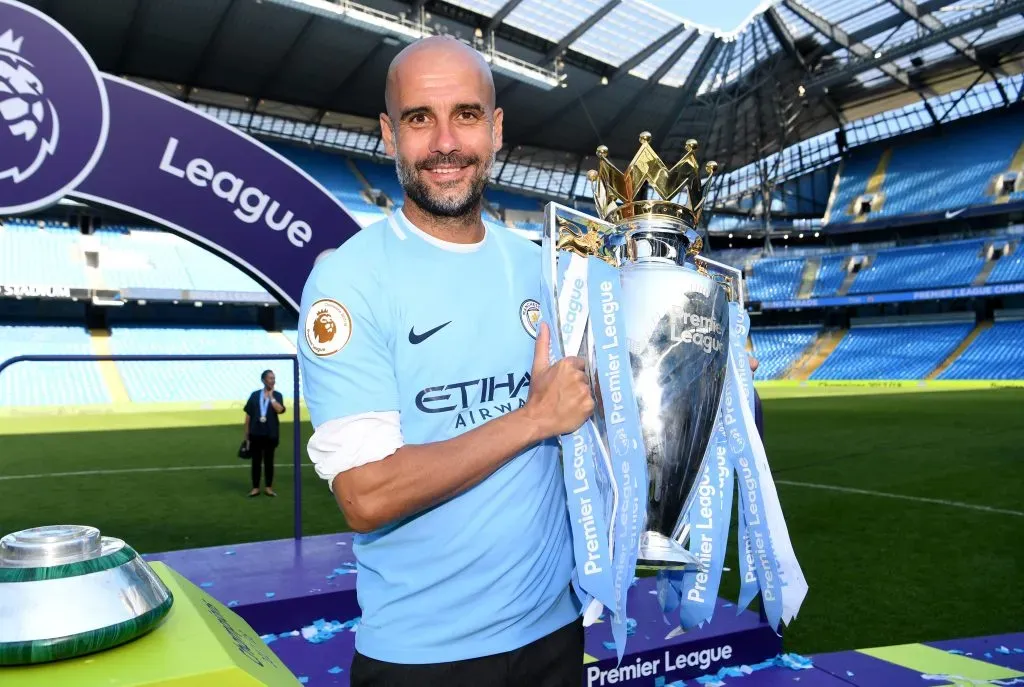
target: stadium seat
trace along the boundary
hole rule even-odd
[[[944,126],[941,137],[928,133],[913,134],[884,144],[892,150],[880,190],[885,195],[881,208],[869,214],[871,219],[960,210],[967,207],[989,204],[996,200],[990,187],[995,176],[1008,170],[1012,157],[1024,141],[1024,112],[1017,111],[978,121],[967,119]],[[835,224],[853,221],[854,215],[850,212],[853,201],[865,191],[882,155],[882,146],[867,146],[852,151],[844,162],[835,197],[830,209],[829,223]],[[1011,200],[1024,196],[1024,192],[1015,192]]]
[[[812,380],[903,380],[922,379],[936,368],[950,355],[973,328],[973,322],[883,326],[852,327],[836,348],[811,376]]]
[[[753,352],[759,363],[755,376],[755,380],[768,380],[780,378],[814,341],[819,333],[819,327],[795,327],[755,329],[751,330],[751,338],[753,345]]]
[[[986,281],[987,284],[1018,282],[1024,281],[1024,243],[1019,242],[1015,243],[1013,252],[997,261]]]
[[[61,406],[109,403],[111,399],[102,378],[98,364],[94,362],[21,362],[11,366],[0,373],[0,407]],[[27,354],[52,355],[87,355],[92,353],[89,332],[83,326],[41,325],[0,325],[0,361]]]
[[[796,297],[799,286],[804,264],[804,258],[792,258],[788,259],[766,259],[755,263],[747,280],[748,298],[752,301],[769,301],[791,299]]]
[[[875,293],[921,289],[969,286],[983,267],[985,259],[981,253],[985,241],[971,240],[942,244],[901,248],[879,251],[875,260],[857,275],[850,290],[851,294]]]
[[[992,327],[982,332],[971,343],[939,377],[939,379],[984,379],[999,380],[1024,379],[1024,321],[995,322]]]
[[[60,286],[72,288],[88,288],[88,281],[85,271],[85,260],[81,253],[80,232],[65,225],[48,224],[40,229],[37,222],[11,218],[4,220],[0,229],[0,284],[24,286]]]
[[[845,255],[827,255],[822,258],[821,263],[811,295],[813,298],[834,296],[848,274],[843,268],[845,262],[849,256]]]
[[[291,361],[271,361],[205,362],[201,361],[159,362],[117,362],[130,399],[135,402],[245,401],[248,394],[259,387],[260,373],[267,368],[275,370],[278,390],[289,400],[294,379]],[[114,354],[253,354],[294,353],[294,349],[259,327],[200,327],[144,326],[125,324],[111,328],[110,349]]]

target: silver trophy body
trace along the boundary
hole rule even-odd
[[[686,548],[690,525],[681,514],[688,513],[696,493],[724,384],[729,346],[728,300],[725,288],[691,258],[699,238],[688,226],[673,218],[637,218],[613,228],[621,248],[615,251],[621,274],[623,322],[630,354],[632,379],[646,452],[647,473],[646,528],[640,539],[639,567],[661,569],[698,565],[698,561]],[[601,441],[608,446],[603,421],[602,390],[595,374],[591,379],[598,405],[594,415]]]

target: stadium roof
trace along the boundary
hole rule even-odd
[[[75,32],[103,70],[139,79],[181,98],[257,116],[274,115],[301,122],[290,137],[315,141],[321,125],[365,130],[371,139],[383,98],[384,73],[392,57],[418,35],[442,32],[458,36],[487,54],[495,71],[500,104],[506,109],[504,165],[564,171],[565,180],[538,190],[569,196],[600,143],[609,146],[613,157],[631,157],[640,131],[649,130],[666,160],[678,158],[684,139],[699,138],[704,155],[733,170],[793,144],[887,110],[921,102],[933,123],[942,121],[929,100],[982,83],[992,83],[999,93],[992,106],[1009,106],[1024,94],[1015,76],[1024,70],[1024,0],[781,0],[762,5],[742,26],[728,33],[704,28],[640,0],[379,0],[237,0],[29,0]]]

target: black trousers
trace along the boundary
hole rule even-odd
[[[530,644],[511,652],[467,660],[436,664],[410,665],[387,663],[356,653],[351,668],[351,687],[581,687],[583,675],[584,632],[581,619],[577,619],[568,625]]]
[[[257,490],[260,486],[261,468],[265,474],[265,483],[268,488],[273,485],[274,469],[274,454],[278,443],[278,439],[266,436],[251,436],[250,441],[251,468],[252,488]]]

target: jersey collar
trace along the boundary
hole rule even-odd
[[[442,240],[428,234],[417,227],[404,215],[404,210],[400,209],[391,213],[388,218],[389,223],[393,231],[399,239],[405,240],[407,232],[415,235],[430,244],[443,250],[456,253],[471,253],[480,250],[486,243],[490,230],[484,221],[485,234],[483,240],[471,244],[455,243]]]

